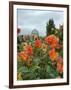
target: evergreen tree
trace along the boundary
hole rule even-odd
[[[63,25],[60,25],[59,30],[60,31],[59,36],[60,41],[59,41],[61,45],[63,42]]]
[[[53,33],[54,35],[55,31],[55,27],[54,20],[53,19],[49,19],[49,20],[46,26],[46,31],[47,35],[49,35]]]

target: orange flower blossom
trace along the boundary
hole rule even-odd
[[[49,51],[49,56],[51,60],[52,61],[56,61],[58,56],[58,54],[55,50],[54,48]]]
[[[56,36],[52,35],[50,35],[46,37],[45,40],[52,48],[56,48],[58,44],[59,40]]]
[[[31,45],[27,45],[25,48],[25,49],[28,54],[28,55],[32,55],[33,53],[33,49]]]
[[[27,61],[29,57],[27,53],[23,51],[22,50],[19,54],[20,57],[25,61]]]
[[[35,47],[36,47],[40,48],[42,44],[40,39],[37,39],[35,42]]]

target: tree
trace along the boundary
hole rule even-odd
[[[60,25],[59,30],[60,31],[59,36],[60,41],[59,41],[61,45],[63,42],[63,25]]]
[[[49,20],[46,26],[46,31],[47,35],[49,35],[53,33],[54,35],[55,31],[55,27],[54,20],[53,19],[49,19]]]

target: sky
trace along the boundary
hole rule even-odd
[[[19,34],[24,35],[29,35],[27,34],[31,35],[32,30],[35,29],[38,31],[40,36],[46,36],[46,23],[50,20],[48,19],[53,19],[54,21],[55,26],[58,28],[59,28],[59,25],[62,24],[63,24],[63,14],[65,14],[61,11],[55,11],[41,10],[34,10],[28,9],[30,10],[26,9],[17,9],[17,27],[21,29],[21,33]]]

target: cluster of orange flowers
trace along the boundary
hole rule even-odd
[[[29,58],[29,56],[33,55],[33,50],[31,45],[26,45],[25,49],[24,47],[25,50],[20,52],[19,55],[22,59],[22,60],[27,61]]]
[[[56,61],[57,63],[57,71],[60,73],[64,72],[63,71],[63,60],[61,56],[59,56],[58,52],[55,51],[55,49],[58,45],[59,39],[53,35],[51,35],[47,37],[46,36],[45,41],[50,45],[51,49],[49,52],[49,56],[52,62]]]
[[[32,55],[33,55],[33,49],[31,45],[27,45],[25,48],[25,50],[29,56]]]
[[[59,40],[56,36],[52,35],[50,35],[46,37],[45,40],[51,47],[52,48],[56,48],[58,44]]]
[[[21,58],[21,59],[25,61],[29,59],[27,58],[29,58],[27,53],[23,51],[22,50],[19,54],[19,55]]]
[[[47,49],[45,48],[48,48],[48,44],[51,48],[51,50],[49,50],[49,56],[52,62],[56,61],[57,63],[57,69],[59,73],[62,73],[63,71],[63,61],[62,57],[59,56],[58,52],[56,52],[55,48],[57,47],[59,40],[56,36],[52,35],[47,36],[45,39],[45,43],[46,41],[47,45],[43,43],[42,43],[40,39],[35,40],[34,45],[34,47],[38,48],[42,48],[44,52],[44,49],[46,52]],[[33,56],[33,47],[30,45],[26,45],[24,51],[21,51],[19,54],[20,57],[25,61],[29,60],[29,58],[32,54]],[[61,63],[60,61],[61,59]]]

